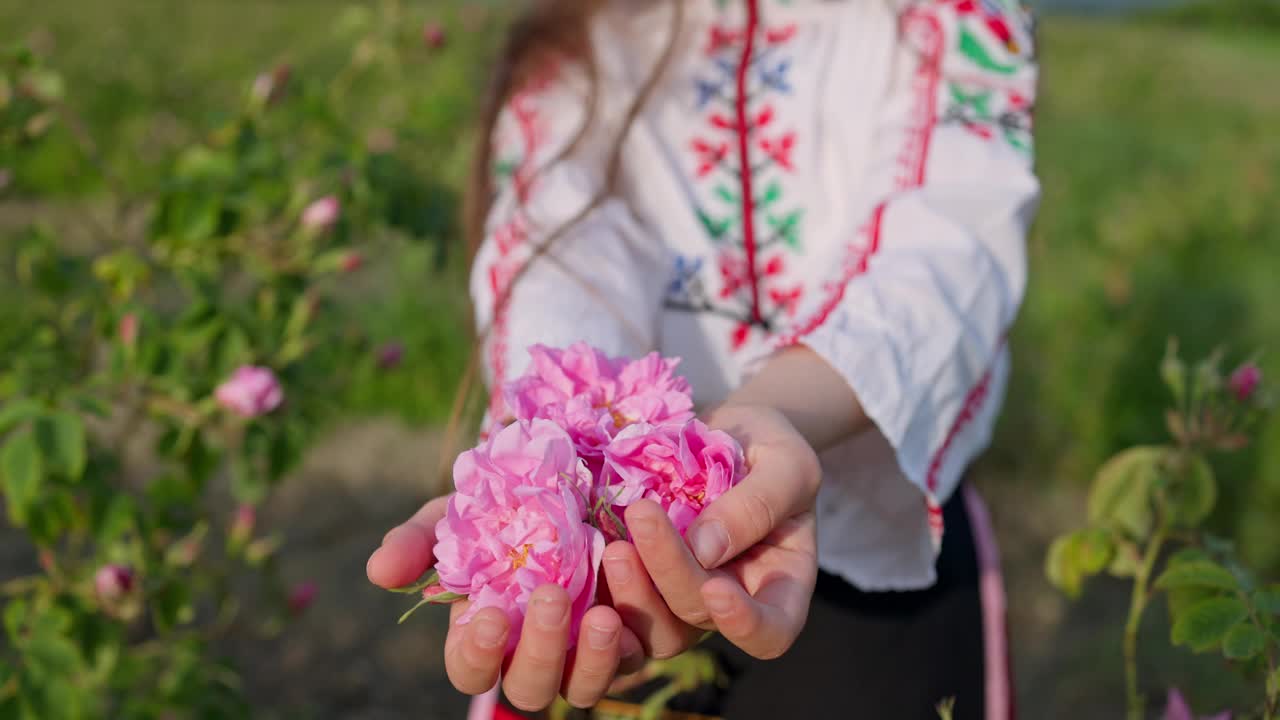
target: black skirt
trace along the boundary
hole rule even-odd
[[[673,718],[724,718],[728,720],[775,720],[779,718],[868,718],[876,720],[938,720],[937,704],[954,697],[953,720],[980,720],[986,717],[986,665],[978,554],[963,491],[957,490],[944,506],[945,537],[937,563],[937,584],[925,590],[902,592],[864,592],[828,572],[819,575],[806,626],[791,649],[779,659],[764,662],[749,657],[717,635],[697,649],[708,651],[719,669],[720,680],[680,694],[667,704]],[[606,718],[639,717],[637,706],[668,682],[662,678],[602,704],[596,713],[574,711],[569,718]],[[533,717],[511,713],[504,698],[497,717]]]

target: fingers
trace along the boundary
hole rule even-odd
[[[674,657],[692,645],[699,632],[675,616],[649,578],[649,574],[635,547],[630,543],[619,541],[611,544],[606,548],[603,558],[604,571],[611,600],[626,628],[633,632],[642,652],[629,655],[624,647],[622,673],[635,672],[643,667],[645,655],[662,659]]]
[[[575,707],[586,708],[593,706],[603,697],[619,669],[621,641],[624,628],[617,612],[612,608],[605,606],[596,606],[587,611],[583,618],[574,655],[566,671],[561,693],[568,702]]]
[[[435,543],[435,525],[444,517],[448,501],[448,497],[441,497],[427,503],[408,521],[394,528],[384,536],[382,544],[368,559],[366,569],[368,578],[374,584],[384,588],[394,588],[404,586],[414,582],[435,562],[432,553]]]
[[[720,633],[728,640],[748,654],[760,659],[775,659],[788,650],[804,626],[812,588],[805,589],[802,583],[783,576],[762,587],[754,599],[740,586],[727,577],[714,577],[701,588],[702,596]]]
[[[808,446],[798,442],[784,445],[759,447],[753,455],[750,473],[743,481],[710,504],[687,531],[689,545],[702,567],[713,569],[736,557],[749,548],[764,539],[783,522],[796,515],[812,508],[821,476],[817,458]]]
[[[709,618],[698,590],[709,576],[691,553],[683,538],[678,534],[662,509],[652,501],[642,500],[629,507],[626,512],[627,526],[643,564],[665,602],[675,616],[689,625],[710,629]]]
[[[480,611],[465,625],[459,625],[457,621],[468,605],[465,601],[453,604],[450,630],[446,639],[445,650],[446,671],[451,683],[462,693],[473,695],[484,693],[496,684],[505,653],[505,649],[510,628],[506,614],[496,608],[486,608]]]
[[[531,596],[518,645],[503,681],[503,690],[508,700],[520,710],[534,712],[544,709],[555,699],[561,686],[569,640],[570,598],[563,588],[550,584],[537,588]]]
[[[620,642],[620,660],[617,675],[628,675],[638,672],[643,669],[648,662],[643,645],[637,635],[624,624]]]

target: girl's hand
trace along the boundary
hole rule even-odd
[[[708,424],[730,433],[744,445],[750,475],[706,508],[682,540],[658,505],[645,500],[626,509],[626,522],[634,543],[616,542],[607,547],[604,558],[605,573],[613,604],[627,627],[636,632],[649,656],[666,659],[691,647],[705,631],[713,628],[750,655],[763,659],[779,657],[790,647],[804,625],[817,574],[814,506],[821,475],[819,462],[811,446],[782,414],[766,406],[728,405],[714,412]]]
[[[516,652],[504,666],[504,652],[510,628],[506,614],[494,608],[481,611],[465,626],[456,625],[456,619],[466,608],[465,602],[455,603],[445,647],[446,671],[453,685],[464,694],[483,694],[495,685],[502,670],[504,692],[513,705],[525,711],[538,711],[550,705],[559,693],[577,707],[589,707],[600,700],[617,673],[637,671],[644,662],[642,646],[613,608],[601,604],[585,614],[576,649],[568,650],[570,600],[564,588],[548,584],[534,591]],[[444,515],[448,497],[428,502],[407,522],[389,531],[366,565],[368,577],[376,585],[389,589],[414,583],[434,562],[435,526]]]

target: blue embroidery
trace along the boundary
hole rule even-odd
[[[790,93],[792,88],[788,80],[787,75],[792,63],[791,59],[787,58],[780,61],[771,68],[762,63],[759,69],[760,82],[766,87],[785,93]]]
[[[678,255],[675,259],[673,271],[673,276],[668,289],[668,295],[677,298],[683,298],[688,296],[702,269],[704,261],[702,257],[687,257]]]

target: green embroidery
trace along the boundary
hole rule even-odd
[[[799,230],[800,221],[803,215],[803,210],[797,209],[783,216],[767,215],[765,220],[785,245],[795,251],[802,251]]]
[[[732,224],[733,218],[716,219],[700,208],[696,210],[697,216],[705,230],[714,242],[718,243],[722,241]]]
[[[776,180],[771,182],[765,189],[764,193],[758,200],[756,204],[758,208],[762,210],[767,208],[780,199],[782,192],[779,184]]]
[[[496,161],[493,168],[494,176],[499,179],[505,179],[511,177],[516,171],[519,165],[519,161],[513,159]]]
[[[1032,153],[1033,149],[1033,143],[1030,135],[1016,129],[1005,127],[1003,133],[1006,142],[1016,150],[1026,154]],[[1022,137],[1025,133],[1026,137]]]
[[[986,120],[993,118],[989,108],[992,95],[991,91],[980,91],[970,94],[965,92],[956,83],[950,83],[950,91],[954,102],[961,108],[971,107],[979,118]]]
[[[736,194],[725,185],[717,185],[714,189],[715,195],[725,202],[731,204],[736,205],[739,201],[738,195]]]
[[[978,66],[991,72],[1003,75],[1014,75],[1020,67],[1015,64],[1004,64],[995,59],[974,33],[963,26],[960,30],[960,40],[959,49],[962,54]]]

